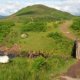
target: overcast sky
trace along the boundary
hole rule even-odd
[[[70,13],[78,15],[80,14],[80,0],[0,0],[0,15],[10,15],[16,12],[20,9],[27,6],[35,4],[43,4],[48,6],[51,7],[64,11],[70,12]]]

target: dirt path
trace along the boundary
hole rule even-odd
[[[76,64],[72,65],[67,72],[62,75],[60,80],[80,80],[80,61],[77,61]],[[73,21],[65,21],[64,23],[60,25],[60,30],[64,35],[65,36],[70,39],[73,40],[77,39],[76,38],[76,36],[72,33],[71,32],[69,28],[71,26],[72,22]]]
[[[77,79],[66,76],[62,76],[62,80],[80,80],[80,79]]]
[[[61,75],[61,80],[80,80],[80,59],[76,64],[72,65],[68,70],[62,77]]]
[[[71,27],[72,21],[65,21],[64,23],[60,25],[60,31],[68,38],[74,40],[76,39],[76,36],[72,33],[71,32],[69,29],[70,25]]]

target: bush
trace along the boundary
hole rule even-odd
[[[56,33],[52,33],[48,34],[48,37],[50,37],[54,39],[54,40],[61,41],[63,37],[62,36],[60,33],[54,32]]]
[[[76,19],[76,21],[75,19],[72,25],[71,28],[76,31],[80,31],[80,19]]]
[[[2,25],[0,25],[0,40],[1,42],[4,38],[4,37],[8,36],[7,35],[10,31],[10,26]]]
[[[30,32],[28,31],[38,32],[42,32],[46,31],[45,23],[40,22],[42,23],[38,22],[31,22],[22,27],[22,32],[28,32],[26,31]]]
[[[65,37],[59,33],[55,32],[56,33],[49,33],[48,36],[49,37],[53,39],[55,44],[54,43],[54,47],[55,45],[54,50],[59,51],[61,51],[57,53],[60,53],[58,55],[71,56],[72,49],[73,43],[73,42]],[[68,51],[66,51],[67,48]],[[62,55],[62,53],[63,53],[63,54]]]
[[[0,42],[2,42],[5,37],[10,33],[10,28],[15,25],[13,22],[6,21],[2,21],[1,23],[0,21]]]
[[[32,66],[33,70],[37,71],[42,70],[46,70],[47,71],[50,67],[46,61],[46,59],[42,57],[39,57],[35,59]]]

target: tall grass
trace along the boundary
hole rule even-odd
[[[80,18],[77,18],[73,20],[73,23],[70,28],[71,28],[71,29],[74,33],[74,34],[80,38]]]
[[[65,72],[69,67],[71,65],[75,62],[74,60],[69,58],[69,59],[59,57],[55,56],[54,57],[48,58],[46,59],[42,57],[38,57],[34,59],[22,58],[17,58],[13,59],[10,63],[6,64],[0,64],[0,80],[51,80],[53,78],[55,80],[57,76],[58,77],[59,77],[61,73]]]

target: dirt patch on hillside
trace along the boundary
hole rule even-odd
[[[63,78],[62,76],[61,80],[70,80],[67,78],[70,78],[72,80],[80,80],[80,59],[76,64],[72,65],[64,75],[63,73]],[[68,77],[65,77],[66,76]]]
[[[66,75],[71,77],[74,78],[80,78],[80,59],[77,63],[70,67],[71,68],[67,71]]]
[[[9,48],[9,47],[4,46],[0,46],[0,51],[4,52],[5,54],[12,53],[19,53],[21,48],[18,44],[14,44],[13,46]]]
[[[36,51],[38,52],[34,51],[21,51],[21,47],[17,44],[14,44],[13,46],[9,48],[5,46],[0,46],[0,55],[7,55],[11,57],[22,57],[35,58],[41,56],[45,58],[49,57],[49,54],[41,51]]]
[[[64,35],[65,36],[70,39],[73,40],[77,39],[76,38],[76,36],[71,32],[69,28],[72,24],[74,22],[70,21],[65,21],[64,23],[60,25],[60,30]]]

